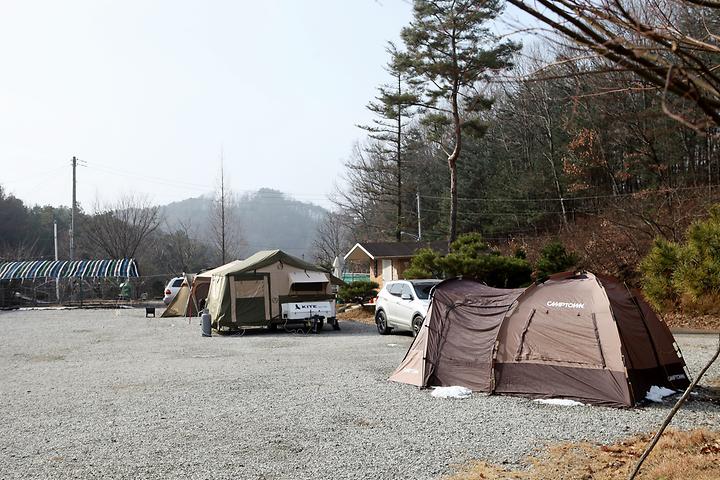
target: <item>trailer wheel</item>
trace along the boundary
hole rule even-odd
[[[275,323],[270,323],[268,326],[268,330],[272,332],[276,332],[277,330],[277,324]]]
[[[324,323],[323,319],[314,319],[311,325],[311,329],[312,333],[317,334],[323,327]]]

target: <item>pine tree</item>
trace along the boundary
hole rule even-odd
[[[414,0],[414,17],[410,24],[402,30],[401,35],[406,47],[406,52],[396,52],[395,63],[399,69],[418,81],[424,95],[420,104],[428,113],[425,117],[426,122],[435,124],[442,129],[450,127],[452,133],[446,138],[438,138],[446,154],[450,173],[450,204],[449,241],[454,241],[457,235],[457,163],[461,156],[463,131],[482,135],[487,127],[472,113],[489,109],[492,104],[491,100],[478,91],[478,85],[493,74],[511,67],[511,56],[519,49],[518,45],[509,41],[501,41],[487,28],[486,23],[496,18],[502,10],[502,4],[496,0]]]
[[[376,116],[370,125],[357,125],[368,133],[371,139],[376,141],[367,148],[367,154],[379,156],[383,163],[393,164],[393,185],[386,185],[387,190],[394,194],[393,202],[396,208],[396,228],[395,235],[397,242],[401,241],[403,218],[402,206],[403,202],[403,157],[405,152],[404,137],[404,131],[413,113],[412,107],[418,103],[418,97],[413,92],[413,85],[408,83],[405,75],[395,62],[399,55],[396,46],[390,42],[388,49],[392,59],[386,68],[393,78],[393,83],[389,85],[383,85],[378,88],[378,96],[366,106]]]

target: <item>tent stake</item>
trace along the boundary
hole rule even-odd
[[[684,393],[669,413],[656,434],[636,464],[634,469],[628,478],[628,480],[633,480],[639,472],[642,465],[645,460],[649,455],[659,440],[664,430],[669,424],[674,416],[689,396],[691,392],[697,385],[699,381],[709,368],[717,359],[720,354],[720,334],[718,337],[718,346],[713,356],[696,377],[694,381],[689,385]]]

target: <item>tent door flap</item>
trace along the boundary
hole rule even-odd
[[[255,325],[264,323],[269,317],[268,300],[269,288],[268,276],[264,275],[253,275],[252,277],[244,278],[233,278],[230,283],[231,287],[231,299],[232,319],[233,323],[249,324]]]

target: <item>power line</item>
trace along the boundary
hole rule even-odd
[[[132,173],[108,167],[93,165],[86,165],[86,167],[104,173],[108,173],[114,175],[118,175],[138,181],[143,181],[162,184],[169,186],[194,189],[196,191],[200,191],[205,192],[213,190],[213,186],[207,185],[193,184],[184,182],[180,182],[144,175],[140,175],[136,172]]]
[[[39,181],[35,186],[39,185],[45,180],[50,177],[55,175],[58,171],[66,169],[66,163],[63,162],[63,164],[50,170],[38,173],[34,175],[30,175],[15,179],[16,180],[3,180],[2,184],[13,184],[34,181]]]
[[[127,171],[108,166],[95,162],[83,166],[106,173],[119,175],[137,180],[163,184],[167,186],[175,186],[183,188],[190,188],[203,193],[207,193],[212,191],[216,188],[211,185],[187,182],[147,175]],[[256,197],[267,198],[279,198],[291,197],[327,200],[327,195],[315,193],[276,191],[278,192],[264,192],[260,190],[255,190],[245,189],[243,190],[234,190],[234,193],[241,195],[248,194]]]
[[[650,194],[663,194],[689,190],[698,190],[719,187],[720,185],[716,184],[707,184],[703,186],[685,187],[667,188],[656,190],[644,190],[636,192],[588,196],[566,197],[524,198],[526,199],[514,198],[498,198],[476,197],[458,197],[458,201],[475,201],[498,202],[553,202],[579,200],[586,200],[612,198],[619,198],[639,196],[644,196]],[[421,198],[444,200],[450,200],[450,196],[441,196],[421,195]]]

